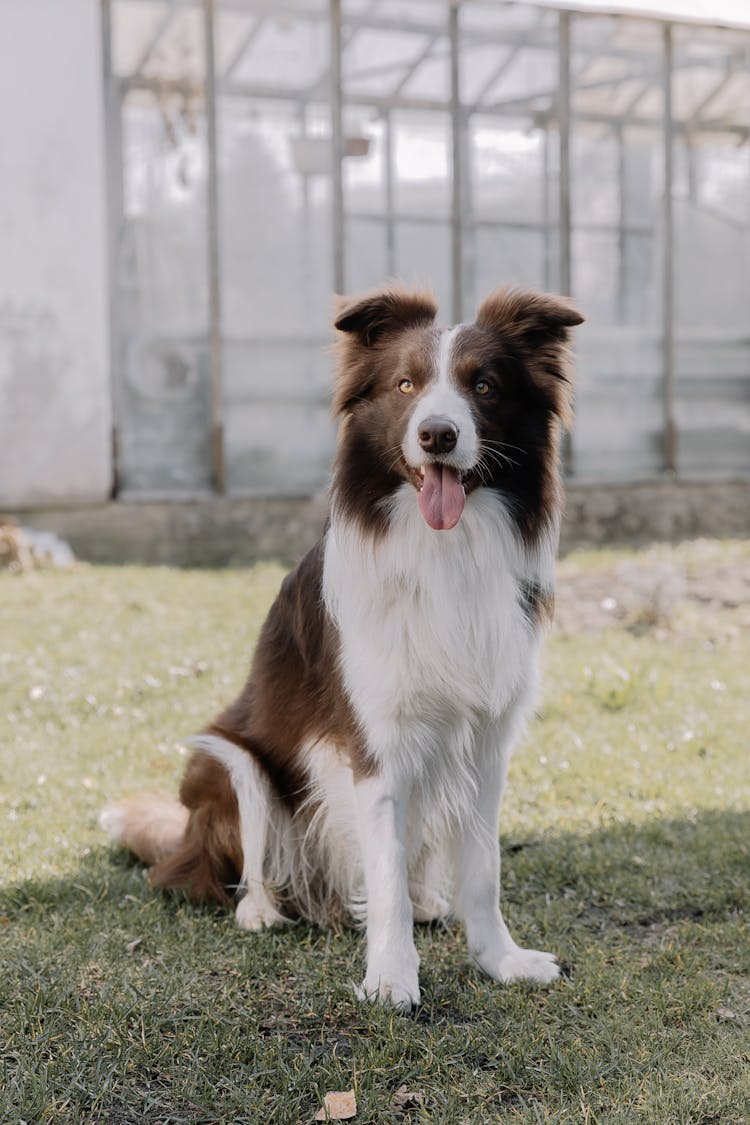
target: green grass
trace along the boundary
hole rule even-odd
[[[261,935],[242,934],[230,918],[149,891],[140,868],[107,846],[95,822],[106,798],[146,788],[173,789],[184,763],[178,740],[200,726],[238,687],[265,611],[282,575],[276,566],[211,573],[81,567],[70,573],[0,574],[0,812],[3,888],[0,898],[0,1122],[311,1122],[326,1090],[357,1089],[358,1121],[740,1123],[750,1120],[750,632],[737,626],[739,610],[694,611],[688,603],[677,604],[667,627],[555,633],[547,643],[542,707],[513,763],[501,830],[505,851],[503,883],[506,916],[518,940],[557,951],[567,976],[549,989],[493,984],[468,967],[459,927],[419,928],[424,1005],[410,1018],[358,1004],[349,987],[362,973],[362,939],[351,931],[328,933],[303,925]],[[750,545],[728,544],[659,551],[690,571],[716,557],[748,564]],[[562,571],[597,580],[625,556],[590,553],[566,559]],[[424,1096],[402,1114],[390,1102],[402,1084]]]

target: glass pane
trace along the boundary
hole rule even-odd
[[[208,357],[206,202],[206,145],[203,107],[192,98],[135,90],[125,96],[122,110],[123,211],[117,267],[118,289],[118,459],[122,489],[140,491],[194,492],[210,488],[211,469],[210,376]]]
[[[234,493],[300,494],[324,488],[333,446],[333,430],[327,413],[330,394],[330,362],[325,348],[330,340],[332,261],[329,110],[325,103],[311,103],[304,110],[284,96],[257,98],[225,93],[218,102],[223,358],[223,399],[225,419],[225,458],[228,488]]]
[[[658,474],[664,465],[663,417],[662,208],[664,155],[663,106],[664,39],[660,24],[611,17],[577,16],[571,20],[571,138],[572,292],[588,322],[578,334],[576,413],[572,468],[580,477],[629,479]]]
[[[267,4],[243,3],[244,35],[237,33],[238,5],[220,0],[217,6],[217,43],[224,44],[223,60],[217,64],[218,99],[217,104],[224,448],[227,488],[234,494],[304,494],[324,488],[334,440],[327,406],[330,395],[330,362],[325,349],[330,339],[332,273],[330,112],[328,103],[329,35],[325,6],[313,2],[274,14]]]
[[[681,97],[674,100],[680,124],[675,140],[676,403],[678,423],[678,456],[681,473],[707,475],[750,470],[750,337],[747,330],[750,305],[750,151],[746,140],[750,119],[748,54],[750,35],[715,30],[699,38],[684,29],[676,29],[674,59]]]
[[[364,6],[343,0],[343,111],[346,155],[343,168],[346,227],[346,289],[351,292],[376,286],[389,276],[432,286],[450,308],[450,252],[451,178],[450,77],[447,3],[397,2]]]
[[[551,114],[558,92],[557,13],[518,5],[499,5],[493,10],[482,4],[467,3],[460,8],[460,69],[462,101],[472,110],[467,120],[466,149],[467,204],[464,263],[464,307],[469,314],[489,290],[505,283],[551,289],[556,286],[557,268],[558,147],[556,118]]]
[[[450,317],[450,257],[451,249],[450,226],[441,222],[418,222],[414,220],[398,221],[396,228],[396,259],[397,273],[407,284],[432,289],[437,297],[441,317],[446,323]]]

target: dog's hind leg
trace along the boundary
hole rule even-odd
[[[447,847],[440,841],[424,844],[409,872],[409,893],[413,907],[414,921],[422,923],[436,921],[446,917],[450,911],[450,903],[449,899],[452,881],[452,866]]]
[[[210,734],[201,734],[190,739],[189,744],[195,751],[209,756],[223,765],[227,772],[237,800],[242,857],[240,890],[244,892],[236,908],[237,923],[245,930],[259,930],[287,920],[278,910],[265,881],[267,856],[272,833],[273,799],[269,781],[250,753],[224,738]]]

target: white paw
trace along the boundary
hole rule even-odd
[[[245,894],[236,907],[236,921],[241,928],[250,931],[257,931],[287,922],[286,918],[278,912],[268,894],[263,889]]]
[[[110,837],[114,842],[120,842],[124,834],[125,817],[123,808],[116,804],[109,804],[101,810],[98,820],[99,825]]]
[[[375,976],[368,972],[364,980],[360,986],[355,988],[357,999],[395,1008],[399,1012],[407,1013],[420,1002],[420,991],[417,977],[397,980],[390,977]]]
[[[435,891],[422,887],[410,889],[410,896],[412,900],[414,921],[421,923],[435,921],[447,917],[450,910],[450,905],[447,899]]]
[[[545,984],[551,983],[560,976],[560,969],[555,957],[552,953],[516,947],[489,966],[479,962],[484,971],[495,979],[505,982],[520,980],[527,980]]]
[[[416,951],[413,947],[409,950],[404,950],[402,956],[386,958],[369,957],[365,979],[355,991],[358,998],[406,1012],[420,1003],[419,977],[418,979],[419,959]]]

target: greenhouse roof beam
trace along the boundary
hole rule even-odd
[[[248,50],[257,38],[266,22],[266,17],[260,14],[254,22],[244,37],[224,70],[223,77],[226,80],[239,65]]]
[[[693,110],[687,121],[687,125],[699,127],[705,111],[710,105],[723,91],[738,71],[738,62],[744,61],[742,53],[733,53],[728,62],[720,79]]]
[[[391,96],[395,96],[409,80],[420,63],[415,60],[414,65],[406,63],[408,70],[403,74],[404,62],[403,60],[377,64],[358,69],[355,74],[348,76],[358,80],[367,78],[392,75],[395,71],[400,74],[398,85],[391,92]]]
[[[637,106],[642,100],[654,87],[655,83],[651,78],[647,78],[641,88],[628,103],[622,112],[624,117],[629,117],[635,110]]]
[[[412,77],[421,65],[428,60],[435,46],[445,35],[446,31],[439,31],[429,36],[419,52],[414,57],[408,65],[407,69],[391,92],[391,96],[397,97],[404,89]]]
[[[603,90],[642,79],[644,84],[631,100],[613,119],[627,123],[627,119],[644,96],[661,84],[656,71],[650,68],[627,74],[614,76],[584,83],[576,82],[573,88],[573,94]],[[527,108],[529,112],[535,112],[538,108],[533,103],[546,99],[552,101],[556,95],[556,88],[547,88],[516,97],[499,100],[480,107],[485,112],[498,112],[510,106],[520,109]],[[695,61],[686,61],[681,66],[675,65],[673,70],[688,70],[698,65]],[[706,100],[707,104],[721,92],[717,86]],[[722,89],[731,76],[725,76],[721,84]],[[578,71],[578,78],[583,73],[585,66]]]
[[[341,19],[340,5],[336,4],[336,19],[338,27],[336,39],[338,46],[339,58],[336,65],[339,75],[336,96],[340,95],[341,87],[341,71],[343,63],[343,54],[345,50],[352,42],[362,28],[351,21]],[[301,91],[298,96],[299,103],[303,106],[308,102],[318,100],[325,96],[326,90],[332,79],[332,67],[330,62],[305,91]],[[379,0],[371,0],[370,10],[374,8]],[[328,13],[326,13],[326,22],[328,22]]]
[[[348,103],[378,111],[405,110],[431,112],[450,112],[450,100],[442,98],[391,97],[363,94],[348,97]],[[607,126],[655,128],[660,127],[662,119],[660,114],[627,117],[624,113],[585,110],[575,112],[576,121]],[[300,103],[300,91],[257,83],[253,84],[233,81],[225,85],[225,92],[233,96]],[[123,80],[124,89],[146,90],[156,93],[165,92],[191,96],[200,91],[203,84],[189,81],[153,79],[145,75]],[[555,116],[554,106],[544,109],[536,108],[524,102],[506,102],[493,107],[492,112],[499,117],[517,118],[523,113],[540,123],[553,120]],[[720,119],[703,120],[700,125],[700,133],[727,133],[743,140],[750,138],[750,126],[736,124]],[[675,133],[695,132],[682,122],[675,121]],[[476,107],[464,106],[465,111],[474,112]]]
[[[158,24],[156,28],[142,52],[135,65],[133,73],[137,74],[141,73],[156,49],[169,27],[176,12],[174,0],[172,0],[166,12]]]
[[[568,0],[527,0],[527,5],[552,11],[568,10],[575,17],[600,17],[610,15],[638,20],[648,20],[658,24],[670,23],[676,26],[725,30],[748,31],[747,19],[734,20],[730,15],[700,17],[694,14],[681,14],[677,12],[638,10],[617,2],[599,7],[577,7]],[[315,10],[304,3],[296,3],[290,0],[222,0],[222,6],[228,10],[268,15],[284,14],[316,21],[328,21],[328,7],[323,4]],[[413,31],[418,30],[434,31],[435,25],[411,18],[402,22],[379,18],[381,25],[388,24]],[[196,8],[201,6],[196,0],[170,0],[175,6]],[[154,0],[130,0],[142,4],[153,5]],[[478,33],[478,37],[486,41],[486,37]]]
[[[538,14],[536,22],[529,28],[524,38],[511,46],[509,53],[502,61],[482,86],[475,98],[475,105],[479,105],[492,88],[508,71],[517,57],[522,47],[529,44],[529,37],[539,30],[543,26],[548,14],[549,9],[541,9]]]

